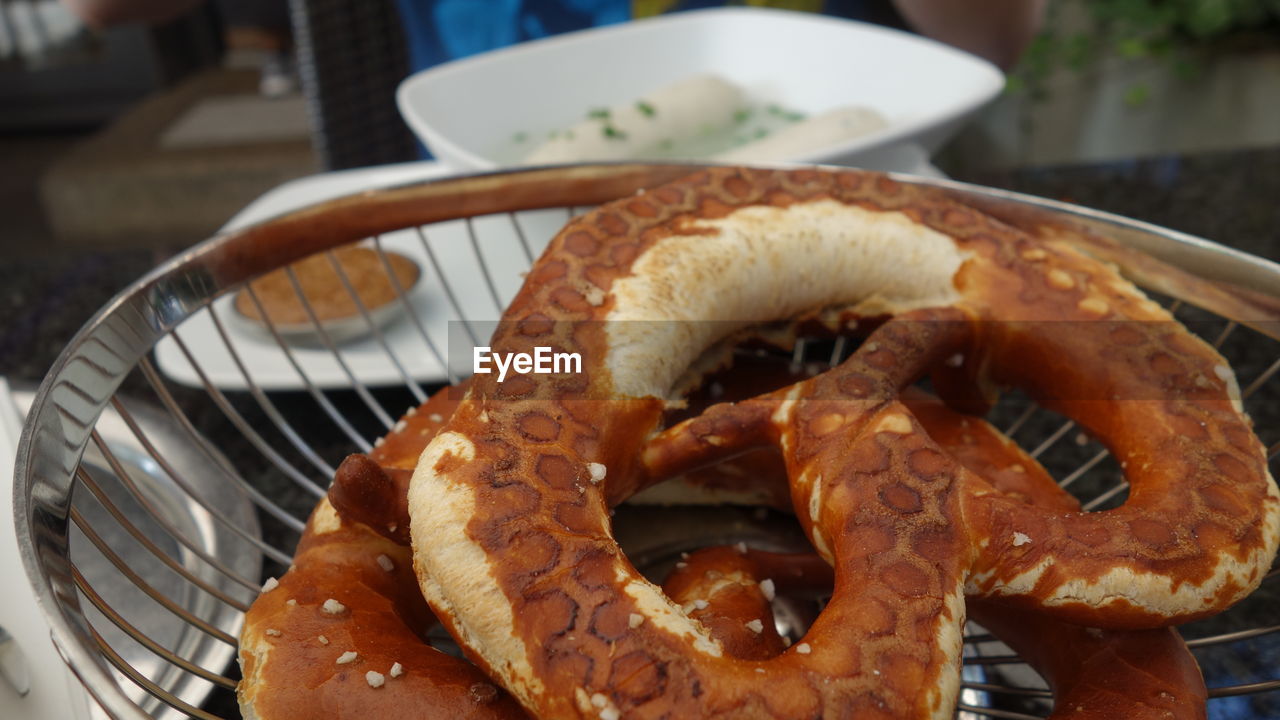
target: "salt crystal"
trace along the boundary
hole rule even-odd
[[[774,582],[770,579],[767,579],[760,581],[759,585],[764,596],[769,601],[773,601],[776,595],[776,590]]]
[[[607,472],[606,466],[600,463],[592,462],[587,464],[587,468],[589,473],[590,479],[593,484],[597,484],[603,480],[606,476]]]

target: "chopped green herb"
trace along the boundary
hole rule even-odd
[[[514,143],[523,143],[527,141],[528,137],[527,133],[521,131],[514,133],[512,139]]]
[[[670,150],[673,146],[673,141],[668,138],[660,141],[659,146],[660,150]]]
[[[755,130],[754,134],[754,138],[757,139],[763,138],[769,134],[769,129],[762,127],[760,127]]]
[[[554,140],[554,139],[558,138],[560,134],[560,130],[551,130],[548,134],[548,139]]]
[[[702,124],[699,128],[699,135],[704,137],[712,135],[715,133],[715,129],[712,125],[708,124]]]
[[[636,102],[636,109],[642,114],[648,117],[653,117],[656,113],[656,109],[650,104],[642,100]]]
[[[745,108],[736,111],[734,114],[734,122],[738,124],[745,123],[751,116],[753,112],[750,108]]]
[[[785,120],[792,122],[796,122],[804,119],[805,115],[799,112],[788,110],[775,103],[771,103],[766,108],[769,114],[780,117]]]
[[[609,119],[611,113],[608,108],[598,108],[589,110],[587,116],[591,119],[596,119],[605,120]]]
[[[626,133],[618,130],[613,125],[605,125],[602,129],[604,137],[613,140],[623,140],[627,137]]]
[[[573,130],[567,129],[565,132],[565,138],[568,140],[572,140],[575,136]]]

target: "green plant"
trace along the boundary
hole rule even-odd
[[[1029,93],[1034,100],[1047,94],[1046,79],[1062,66],[1081,73],[1105,59],[1117,58],[1121,61],[1155,60],[1168,63],[1177,76],[1193,79],[1202,70],[1205,57],[1225,46],[1280,46],[1280,0],[1055,0],[1050,4],[1043,31],[1035,38],[1009,77],[1009,91]],[[1150,92],[1137,85],[1125,95],[1130,105],[1144,104]]]

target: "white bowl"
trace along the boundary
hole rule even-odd
[[[763,105],[773,103],[809,115],[850,104],[870,107],[887,117],[888,128],[789,159],[793,161],[856,164],[872,151],[915,142],[931,153],[974,112],[1000,92],[1005,80],[999,70],[984,60],[926,38],[879,26],[805,13],[753,8],[726,8],[678,13],[546,38],[444,64],[408,77],[399,87],[396,100],[405,121],[438,159],[458,169],[488,169],[515,164],[523,153],[513,138],[520,134],[537,139],[581,121],[589,109],[631,103],[647,93],[698,73],[713,73],[743,88],[749,98]]]

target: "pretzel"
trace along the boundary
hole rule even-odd
[[[358,713],[372,718],[414,716],[496,720],[528,717],[518,704],[474,665],[435,650],[425,641],[426,631],[437,622],[423,600],[411,570],[404,499],[408,487],[404,466],[411,465],[457,403],[459,388],[445,388],[419,407],[411,408],[393,430],[376,444],[369,456],[351,455],[339,466],[330,494],[346,512],[337,511],[328,498],[322,499],[308,521],[289,571],[277,581],[270,580],[247,614],[239,648],[244,680],[236,689],[244,717],[254,719],[349,716]],[[735,629],[711,618],[749,611],[739,606],[743,602],[771,620],[766,632],[782,648],[765,598],[687,582],[666,591],[708,613],[709,632],[730,642]],[[786,588],[802,583],[816,557],[793,563],[788,557],[752,551],[752,556]],[[722,565],[732,573],[732,562]]]
[[[1171,628],[1119,631],[1098,630],[1056,621],[1033,612],[1005,607],[991,601],[970,599],[967,604],[968,615],[1012,647],[1048,681],[1054,693],[1054,711],[1046,720],[1203,720],[1206,716],[1207,692],[1196,661],[1176,630]],[[716,546],[689,554],[664,582],[664,592],[691,609],[690,616],[704,624],[731,657],[757,661],[781,654],[785,643],[777,633],[768,601],[771,592],[786,593],[799,580],[808,588],[832,585],[830,567],[813,553],[775,555],[767,561],[768,570],[759,566],[759,551]],[[803,569],[788,583],[774,584],[778,566]],[[801,643],[795,652],[810,653],[811,648]]]
[[[969,599],[968,615],[993,631],[1047,678],[1056,695],[1054,720],[1107,720],[1118,717],[1187,720],[1204,717],[1206,690],[1194,658],[1174,629],[1107,631],[1079,627],[987,601]],[[780,654],[786,646],[776,629],[769,603],[771,594],[830,593],[833,578],[830,566],[813,553],[781,554],[741,547],[708,548],[685,556],[663,583],[663,591],[708,631],[730,657],[760,661]],[[900,398],[929,434],[950,455],[1011,498],[1061,512],[1079,511],[1079,502],[1056,485],[1041,465],[987,422],[953,412],[934,397],[909,387]],[[405,524],[404,503],[353,497],[353,487],[370,487],[363,474],[378,472],[376,464],[354,455],[341,468],[331,492],[341,505],[371,524],[383,527]],[[386,462],[403,464],[420,452],[443,420],[434,409],[449,412],[448,398],[458,395],[445,390],[405,417],[405,422],[373,451]],[[407,491],[402,473],[398,484],[384,476],[389,495]],[[731,386],[760,385],[760,376],[744,383],[740,375],[725,378]],[[765,467],[758,478],[776,485],[784,481]],[[796,377],[782,367],[766,380]]]
[[[1054,711],[1048,720],[1200,720],[1206,716],[1207,691],[1196,660],[1174,628],[1116,631],[1080,627],[987,600],[968,599],[967,615],[1007,643],[1047,680],[1055,694]],[[767,632],[774,621],[767,602],[769,593],[832,587],[831,568],[811,553],[785,555],[748,549],[712,548],[687,555],[666,580],[663,589],[676,601],[686,605],[700,598],[707,604],[690,615],[709,626],[731,656],[757,660],[781,652],[775,636],[746,625],[758,618]],[[902,401],[947,453],[1006,495],[1059,512],[1079,511],[1079,501],[1058,486],[1038,462],[985,421],[953,412],[934,397],[910,387],[902,394]]]
[[[236,690],[243,717],[249,720],[367,717],[372,718],[409,717],[425,706],[433,709],[432,717],[504,720],[528,717],[517,703],[474,665],[430,647],[424,635],[436,621],[417,589],[408,548],[383,537],[366,526],[342,520],[324,498],[311,515],[294,556],[294,566],[276,582],[270,579],[247,613],[240,639],[239,657],[244,675]]]
[[[417,463],[408,498],[415,568],[424,596],[456,635],[533,714],[546,717],[809,716],[836,713],[907,718],[949,716],[957,690],[963,593],[994,597],[1065,619],[1112,627],[1156,627],[1200,617],[1227,607],[1255,588],[1275,553],[1280,499],[1241,407],[1233,375],[1221,357],[1110,269],[1068,248],[1050,247],[953,202],[869,173],[719,169],[603,206],[571,222],[536,263],[490,343],[493,353],[533,353],[540,346],[582,355],[582,374],[479,377]],[[608,508],[655,479],[637,459],[680,373],[728,330],[829,308],[893,315],[838,369],[752,401],[719,407],[663,433],[669,452],[646,464],[667,474],[769,443],[783,450],[798,518],[817,550],[836,567],[832,601],[803,638],[812,654],[785,653],[765,662],[736,660],[627,562],[608,533]],[[1098,513],[1056,513],[1003,496],[942,452],[896,398],[901,389],[931,370],[939,388],[1014,386],[1098,436],[1123,464],[1132,491],[1122,508]]]

